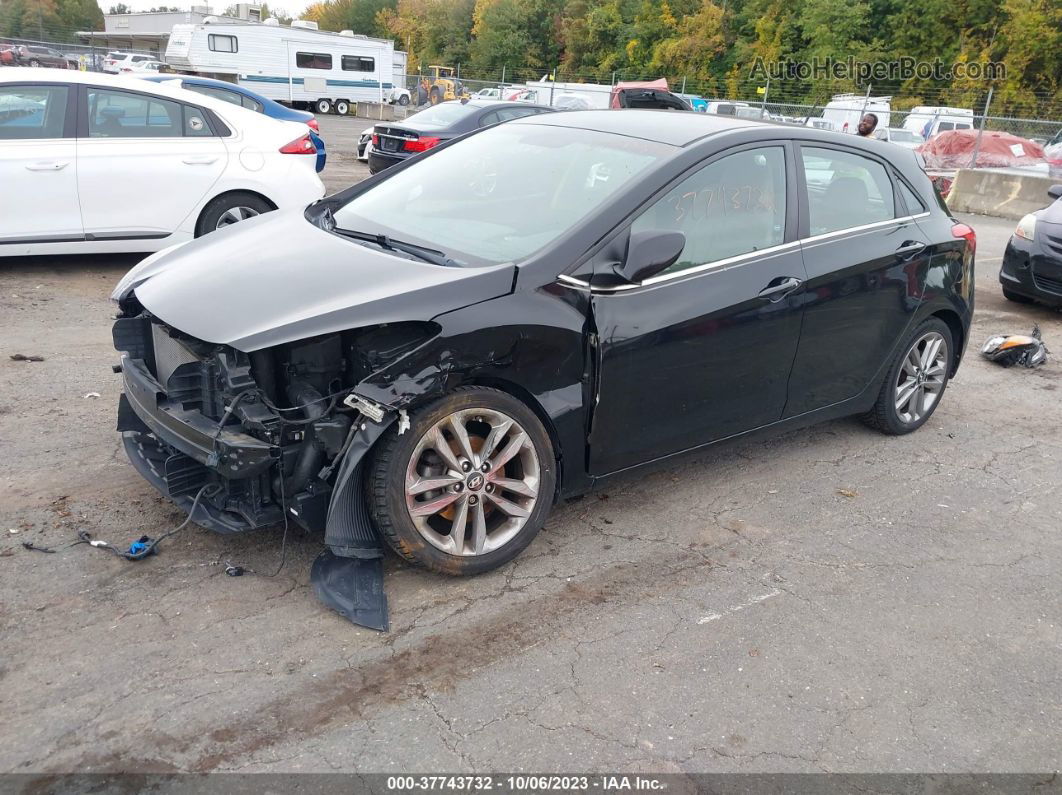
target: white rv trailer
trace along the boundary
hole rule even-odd
[[[401,87],[405,77],[405,52],[395,51],[393,41],[356,35],[349,31],[338,33],[318,31],[299,19],[289,26],[265,23],[239,23],[213,22],[208,18],[201,24],[173,25],[164,60],[175,70],[234,82],[271,99],[324,114],[334,111],[345,115],[353,102],[388,102],[396,85]]]

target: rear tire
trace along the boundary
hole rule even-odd
[[[551,508],[556,486],[555,457],[550,437],[534,412],[520,400],[500,390],[466,386],[410,414],[411,427],[402,435],[394,425],[379,442],[366,473],[366,487],[371,515],[379,532],[396,553],[413,564],[450,575],[472,575],[495,569],[516,557],[538,534]]]
[[[331,113],[332,109],[332,104],[330,100],[326,99],[318,99],[314,106],[317,113],[324,115]]]
[[[1008,300],[1020,304],[1026,304],[1033,303],[1033,299],[1021,294],[1012,291],[1002,287],[1003,296]]]
[[[866,424],[888,435],[902,435],[915,431],[928,421],[940,403],[950,378],[954,345],[950,328],[940,318],[932,317],[922,323],[907,336],[888,372],[874,408],[862,418]]]
[[[349,103],[344,100],[337,100],[334,107],[336,114],[343,116],[348,115],[349,111]]]
[[[237,191],[218,196],[206,205],[197,223],[195,237],[200,237],[208,233],[245,219],[271,211],[275,208],[262,197],[252,193],[241,191]]]
[[[407,94],[402,94],[398,100],[398,104],[402,106],[408,106],[410,103],[410,98]]]

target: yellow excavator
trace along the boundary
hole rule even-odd
[[[428,88],[428,99],[431,104],[435,105],[443,101],[469,97],[459,79],[455,75],[455,68],[436,65],[430,65],[429,69],[431,82]]]

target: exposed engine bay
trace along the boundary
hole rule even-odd
[[[167,326],[141,307],[131,292],[122,302],[113,330],[115,347],[121,351],[125,390],[119,406],[118,427],[132,463],[157,489],[187,511],[194,507],[193,522],[222,533],[241,532],[292,521],[309,531],[324,531],[328,550],[315,566],[315,587],[322,596],[319,580],[337,581],[335,560],[374,561],[377,569],[382,552],[358,490],[357,464],[372,444],[393,422],[403,422],[406,414],[358,396],[352,391],[359,381],[415,347],[438,330],[434,324],[421,322],[387,324],[317,337],[246,353],[228,346],[204,342]],[[357,598],[330,605],[357,621]],[[384,619],[369,624],[386,628],[386,608],[368,610]],[[365,592],[365,571],[355,588]],[[369,591],[383,592],[378,582]],[[341,491],[343,500],[332,500]]]

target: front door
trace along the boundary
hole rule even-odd
[[[68,85],[24,83],[0,85],[0,147],[4,151],[0,161],[0,245],[11,245],[80,240],[83,234],[77,191],[74,128],[74,89]]]
[[[778,421],[784,409],[788,380],[800,333],[802,286],[805,276],[796,236],[796,213],[787,160],[792,152],[786,144],[762,144],[722,154],[684,179],[635,219],[630,231],[666,230],[684,232],[687,243],[676,265],[640,284],[593,291],[592,306],[599,342],[597,397],[590,433],[590,472],[602,475]]]
[[[173,233],[204,198],[226,167],[228,155],[224,142],[215,135],[205,114],[199,108],[148,94],[86,86],[84,104],[86,113],[78,139],[78,184],[85,234],[101,237],[160,237]]]
[[[922,284],[931,248],[913,216],[897,198],[889,171],[881,161],[841,146],[809,145],[800,145],[799,175],[806,189],[807,229],[803,231],[802,251],[808,275],[802,333],[790,383],[790,395],[785,414],[790,417],[854,398],[869,387],[900,339],[922,297]]]

